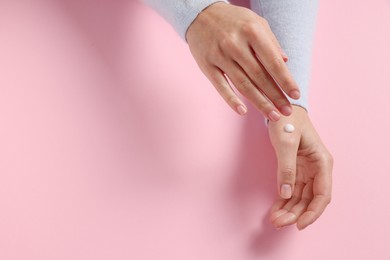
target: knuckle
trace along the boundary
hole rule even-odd
[[[266,99],[262,93],[256,94],[257,90],[253,91],[253,89],[244,90],[240,89],[239,88],[240,93],[244,95],[245,97],[249,99],[249,100],[256,109],[262,113],[266,117],[270,112],[274,110],[272,103],[271,103]]]
[[[226,99],[227,103],[233,106],[237,104],[239,104],[239,99],[234,95],[232,95],[226,94]]]
[[[325,164],[333,166],[334,160],[333,156],[328,152],[324,152],[326,153],[321,153],[321,158],[320,158]]]
[[[249,94],[252,90],[253,86],[249,79],[245,78],[240,80],[238,85],[240,89],[240,91],[244,94]]]
[[[246,21],[246,22],[242,24],[241,28],[241,32],[245,35],[252,35],[256,33],[257,29],[257,23],[256,23],[253,21]]]
[[[274,104],[278,107],[279,107],[279,108],[283,106],[288,105],[290,104],[288,100],[283,96],[277,95],[279,96],[277,96],[272,99]]]
[[[259,69],[255,69],[253,73],[254,79],[255,79],[258,86],[259,87],[264,86],[267,82],[267,78],[265,74],[262,69],[258,68]]]
[[[221,39],[220,44],[220,48],[223,50],[235,51],[238,49],[239,43],[239,37],[234,33],[230,33]]]
[[[216,89],[221,96],[225,98],[227,96],[226,93],[225,88],[222,82],[213,82],[213,84]]]
[[[333,158],[332,154],[329,153],[327,158],[327,162],[331,165],[333,166],[334,162],[334,156]]]
[[[204,62],[208,63],[209,64],[213,64],[217,59],[218,61],[219,57],[223,57],[223,52],[222,54],[221,50],[218,45],[213,45],[209,46],[208,50],[203,53],[202,57],[204,57]]]
[[[218,89],[223,87],[224,83],[223,84],[223,80],[221,80],[215,72],[214,69],[209,66],[209,64],[205,64],[204,66],[200,64],[199,65],[199,66],[201,70],[210,81],[213,85],[214,87]]]
[[[292,168],[286,167],[282,169],[280,173],[281,173],[281,175],[284,180],[291,181],[295,179],[295,170]]]
[[[280,71],[281,69],[284,64],[284,62],[281,57],[277,56],[273,57],[269,62],[269,66],[272,71]]]

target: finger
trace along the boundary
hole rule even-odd
[[[307,209],[298,220],[297,225],[298,229],[301,230],[305,228],[312,223],[317,220],[324,211],[327,205],[329,204],[330,200],[326,197],[316,195],[313,199],[309,205]]]
[[[287,202],[288,204],[288,200],[283,199],[278,196],[276,200],[274,202],[271,208],[270,212],[271,214],[281,209],[283,209],[286,204]]]
[[[305,187],[306,186],[302,183],[296,183],[294,187],[294,191],[292,196],[282,208],[288,211],[291,211],[292,208],[301,201],[303,195],[302,194]]]
[[[272,207],[270,219],[274,226],[279,227],[280,227],[294,223],[296,219],[297,218],[293,219],[288,215],[287,215],[291,210],[293,208],[301,201],[303,188],[305,186],[302,184],[296,184],[294,190],[293,196],[289,200],[279,199],[278,201],[282,200],[285,203],[277,203]],[[275,207],[277,206],[281,206],[279,208]]]
[[[281,141],[277,143],[276,153],[278,162],[277,177],[277,181],[279,190],[279,194],[281,198],[286,199],[290,199],[294,191],[295,182],[296,176],[296,167],[297,153],[300,139],[290,133],[282,133]]]
[[[256,87],[240,66],[236,62],[232,61],[226,68],[221,68],[227,75],[237,89],[243,95],[267,118],[272,121],[277,121],[280,119],[280,115],[275,107]]]
[[[272,31],[268,23],[265,23],[265,27],[272,42],[277,46],[284,61],[285,62],[289,61],[288,60],[288,57],[286,53],[284,51],[276,37]]]
[[[299,185],[302,187],[296,187],[294,193],[293,198],[282,208],[287,212],[274,220],[274,225],[277,227],[282,227],[288,225],[294,224],[300,216],[304,213],[310,202],[313,196],[312,193],[312,182],[310,182],[305,185]],[[301,190],[298,193],[297,190]]]
[[[287,212],[296,204],[301,200],[302,192],[303,188],[303,184],[296,184],[294,188],[294,190],[292,198],[288,200],[278,197],[274,203],[271,209],[270,213],[271,215],[271,219],[275,219],[276,218],[272,216],[275,212],[276,215],[280,215],[281,214],[276,214],[277,211],[281,211],[282,210],[286,212]]]
[[[261,63],[259,62],[254,53],[248,45],[248,48],[242,48],[240,52],[232,53],[232,56],[243,69],[250,78],[257,88],[261,90],[283,115],[288,116],[292,113],[292,107],[290,103],[283,92],[277,85],[274,80],[265,69]]]
[[[288,201],[288,200],[283,199],[279,197],[278,197],[275,202],[274,202],[272,207],[270,211],[269,219],[271,223],[273,223],[275,219],[284,214],[288,212],[287,210],[283,208],[284,206]]]
[[[238,97],[229,84],[224,74],[219,68],[213,66],[209,66],[204,72],[204,73],[222,97],[231,108],[239,114],[244,116],[247,112],[247,108],[240,98]]]
[[[266,69],[270,75],[274,78],[277,83],[291,98],[295,99],[299,99],[300,95],[299,88],[288,69],[283,59],[280,54],[278,47],[273,43],[271,39],[259,37],[264,34],[259,33],[253,35],[251,41],[251,45],[260,61]],[[259,28],[259,30],[263,30],[267,34],[267,30],[263,28]]]
[[[315,178],[313,184],[313,198],[308,206],[306,211],[300,216],[297,222],[297,227],[301,230],[305,228],[309,225],[316,221],[323,212],[331,200],[331,169],[318,174]]]

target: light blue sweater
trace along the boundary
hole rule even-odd
[[[292,104],[299,105],[307,109],[308,107],[308,88],[310,77],[310,69],[312,46],[314,32],[317,13],[318,0],[251,0],[251,9],[267,20],[271,28],[289,59],[287,65],[289,69],[301,90],[301,98],[298,100],[289,99]],[[200,12],[210,5],[216,2],[229,2],[221,0],[141,0],[154,9],[170,23],[184,40],[188,28]]]

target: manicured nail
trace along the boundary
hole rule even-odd
[[[241,115],[245,115],[247,113],[247,109],[242,105],[238,105],[237,108],[238,113]]]
[[[291,115],[292,111],[292,110],[291,106],[287,105],[284,105],[286,106],[282,106],[280,109],[280,111],[283,115],[287,116]]]
[[[287,199],[291,198],[292,194],[292,190],[291,185],[287,184],[283,184],[282,186],[281,184],[281,196],[283,199]]]
[[[280,115],[275,111],[273,111],[269,113],[268,116],[270,120],[274,121],[278,121],[280,119]]]
[[[289,96],[294,99],[299,99],[300,97],[300,92],[296,90],[292,90],[294,91],[291,91]]]

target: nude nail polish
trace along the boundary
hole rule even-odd
[[[285,199],[287,199],[291,198],[292,194],[292,190],[291,185],[287,184],[283,184],[282,186],[281,184],[281,197]]]
[[[268,118],[273,121],[278,121],[280,119],[280,115],[275,111],[271,111],[268,115]]]
[[[300,92],[296,90],[294,90],[290,92],[290,97],[294,99],[299,99],[300,97]]]
[[[280,111],[283,115],[287,116],[291,115],[292,111],[292,110],[291,106],[287,105],[284,105],[286,106],[282,106],[280,109]]]
[[[245,115],[247,113],[247,109],[242,105],[238,105],[237,108],[238,113],[241,115]]]

